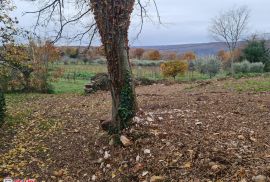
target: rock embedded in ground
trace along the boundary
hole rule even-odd
[[[149,172],[148,171],[144,171],[142,174],[143,177],[147,175],[148,175]]]
[[[134,143],[125,136],[123,134],[120,138],[121,143],[122,141],[123,146],[127,147],[132,145]]]
[[[150,149],[145,149],[144,152],[144,154],[150,154],[151,153]]]
[[[105,159],[107,159],[111,156],[108,151],[105,151],[104,158]]]
[[[155,120],[153,118],[149,117],[147,117],[147,121],[149,122],[153,122]]]
[[[221,169],[221,166],[216,164],[212,166],[211,169],[211,170],[215,172]]]
[[[93,175],[91,179],[92,181],[96,181],[97,180],[97,176],[95,175]]]
[[[162,176],[152,176],[150,180],[150,182],[161,182],[165,181],[165,178]]]
[[[238,139],[241,140],[245,140],[245,137],[242,135],[238,135]]]
[[[143,169],[144,167],[145,166],[141,163],[139,163],[135,165],[132,170],[135,174],[136,173]]]
[[[140,156],[138,154],[136,157],[136,162],[139,162],[140,160]]]
[[[252,179],[252,181],[257,182],[267,182],[267,177],[263,175],[257,175],[259,176],[254,176]]]

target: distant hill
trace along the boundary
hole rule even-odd
[[[176,52],[179,54],[185,53],[186,52],[191,51],[195,52],[198,56],[202,56],[215,55],[218,51],[223,50],[227,50],[225,43],[221,42],[213,42],[209,43],[201,43],[191,44],[173,45],[169,45],[151,46],[140,46],[140,48],[149,49],[155,49],[161,51],[171,51]]]
[[[215,55],[221,50],[229,50],[224,42],[211,42],[209,43],[199,43],[189,44],[169,45],[164,45],[144,46],[134,46],[130,48],[136,48],[153,49],[161,51],[166,51],[177,52],[178,54],[182,54],[190,51],[194,52],[199,56],[204,56]],[[82,51],[88,47],[84,46],[62,46],[59,48],[68,48],[66,47],[80,48]],[[268,36],[267,39],[268,40],[266,44],[269,49],[270,49],[270,34],[268,39]],[[243,46],[247,43],[244,41],[240,42],[239,43],[239,47]]]

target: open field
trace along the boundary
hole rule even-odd
[[[110,95],[106,92],[101,92],[88,96],[71,93],[53,95],[43,94],[7,94],[8,115],[6,123],[0,130],[0,177],[9,176],[21,178],[27,177],[48,181],[90,181],[94,178],[98,181],[149,181],[152,176],[158,176],[163,177],[164,181],[251,181],[253,176],[262,175],[270,177],[270,94],[270,77],[254,77],[256,78],[232,79],[189,84],[157,85],[138,87],[137,92],[140,109],[135,120],[135,125],[124,133],[134,142],[130,147],[114,147],[109,145],[109,136],[99,128],[99,121],[110,116]]]
[[[60,68],[64,70],[64,74],[58,82],[52,82],[54,93],[83,93],[83,89],[85,84],[89,83],[91,77],[98,73],[107,73],[107,68],[105,64],[72,64],[68,65],[60,64],[56,64],[52,66],[55,68]],[[173,80],[173,78],[164,78],[160,70],[160,66],[133,66],[133,74],[135,78],[146,78],[152,80]],[[205,80],[210,79],[208,75],[198,73],[198,72],[191,73],[187,72],[186,74],[177,76],[176,79],[177,82],[186,82],[200,80]],[[222,78],[226,77],[226,73],[222,72],[214,77],[214,79],[218,78]],[[154,62],[156,61],[151,61]]]

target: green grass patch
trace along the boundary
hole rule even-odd
[[[60,81],[52,83],[53,89],[53,93],[55,94],[59,94],[70,93],[68,94],[74,93],[83,94],[84,92],[84,85],[90,82],[86,80],[76,80],[74,81],[70,80],[60,79]]]
[[[261,77],[261,79],[247,80],[242,81],[238,83],[227,83],[225,84],[225,88],[230,89],[237,90],[235,91],[242,92],[250,91],[259,92],[270,91],[270,78],[265,78]]]

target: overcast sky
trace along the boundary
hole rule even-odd
[[[208,33],[208,27],[212,18],[219,14],[219,12],[238,6],[246,6],[251,10],[249,26],[251,33],[270,33],[270,0],[156,0],[161,18],[162,24],[160,25],[157,20],[154,8],[149,8],[149,14],[152,18],[153,22],[149,20],[144,23],[143,31],[138,40],[134,40],[138,32],[138,25],[139,21],[137,16],[134,13],[132,20],[132,25],[130,29],[130,40],[132,45],[168,45],[173,44],[196,43],[209,42],[214,41]],[[23,0],[14,0],[17,7],[15,14],[18,18],[22,27],[30,28],[35,22],[35,17],[31,15],[22,16],[22,12],[35,10],[38,7],[31,2],[30,3]],[[77,27],[72,27],[72,30],[68,30],[67,32],[75,31]],[[47,29],[43,29],[44,32],[51,28],[47,27]],[[96,40],[94,44],[98,44],[98,40]]]

